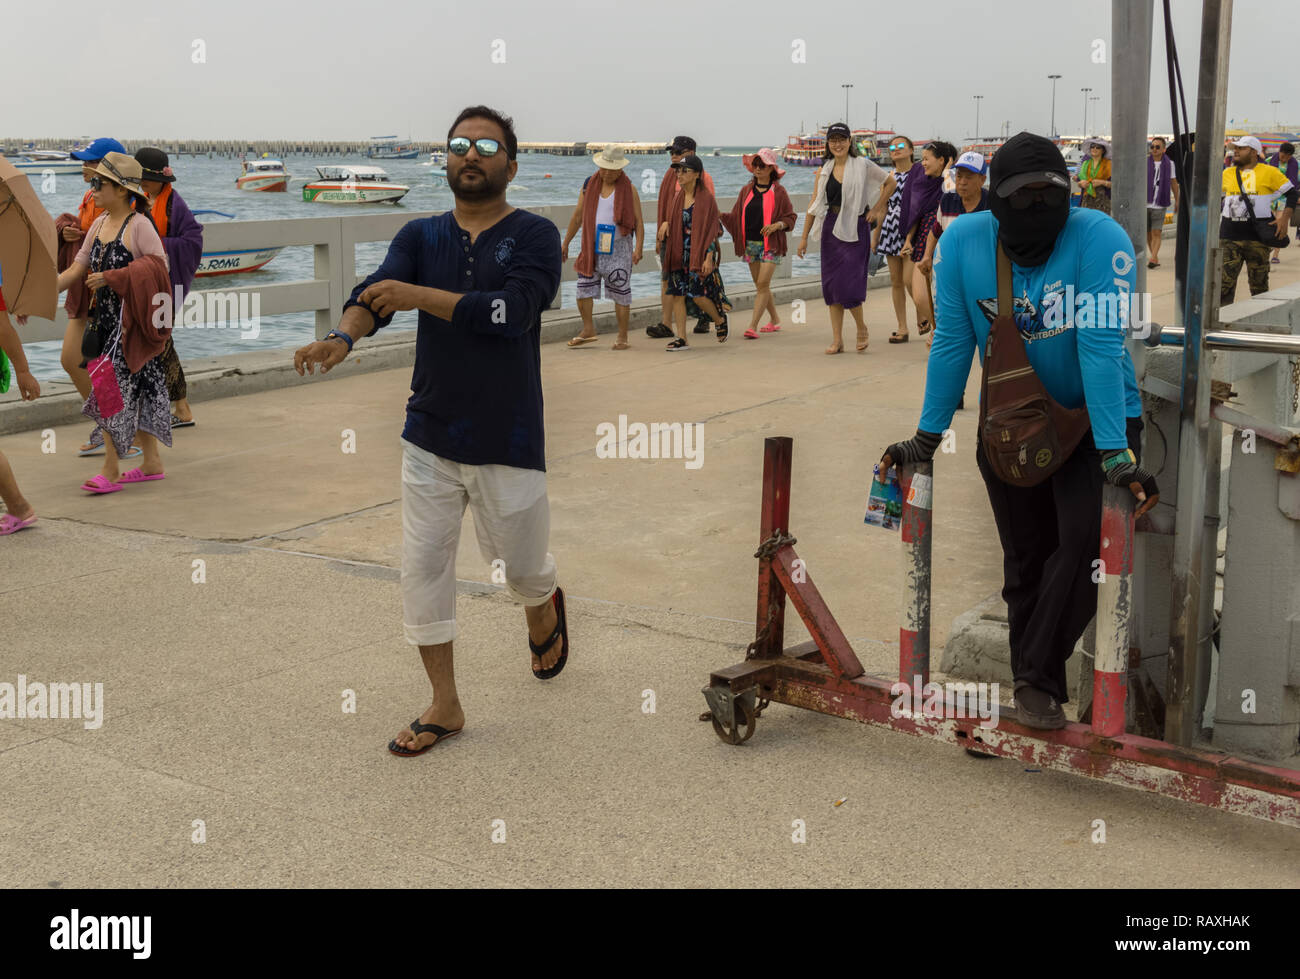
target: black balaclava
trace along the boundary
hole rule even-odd
[[[1030,267],[1042,265],[1048,260],[1069,217],[1070,209],[1068,195],[1061,207],[1051,207],[1038,200],[1025,210],[1012,209],[1006,198],[1011,191],[1024,184],[1045,181],[1069,188],[1069,172],[1058,148],[1047,138],[1022,131],[999,147],[990,166],[990,184],[989,207],[998,222],[998,239],[1009,258],[1018,265]]]

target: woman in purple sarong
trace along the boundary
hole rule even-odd
[[[825,161],[817,176],[808,216],[814,220],[806,221],[797,254],[804,257],[810,233],[819,236],[823,298],[829,309],[833,338],[832,344],[825,352],[832,355],[843,352],[842,334],[844,311],[849,310],[857,325],[857,351],[862,352],[868,347],[868,333],[862,309],[866,294],[870,243],[866,213],[876,202],[887,176],[884,170],[858,153],[847,124],[837,123],[828,128]]]

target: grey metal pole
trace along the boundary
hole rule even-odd
[[[1146,138],[1150,91],[1150,72],[1155,0],[1112,0],[1111,23],[1112,51],[1112,92],[1125,93],[1123,98],[1112,100],[1112,215],[1129,237],[1136,259],[1135,303],[1147,293]],[[1129,339],[1127,345],[1140,382],[1145,372],[1147,348],[1140,340]],[[1149,314],[1144,304],[1138,308]]]
[[[1199,732],[1202,697],[1196,697],[1200,657],[1208,653],[1199,631],[1202,621],[1201,606],[1214,582],[1202,580],[1210,416],[1210,361],[1205,357],[1204,336],[1218,325],[1218,229],[1220,153],[1224,140],[1232,0],[1204,0],[1198,80],[1196,127],[1198,150],[1195,155],[1188,214],[1190,226],[1178,454],[1178,485],[1171,587],[1170,656],[1168,666],[1166,740],[1188,747]]]
[[[1052,104],[1050,134],[1051,138],[1055,139],[1057,135],[1055,124],[1055,109],[1056,81],[1062,77],[1060,74],[1051,74],[1047,77],[1052,80]]]

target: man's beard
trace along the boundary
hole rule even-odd
[[[467,185],[463,178],[465,171],[462,167],[454,176],[449,173],[448,181],[450,188],[457,199],[472,202],[487,200],[503,195],[509,182],[508,176],[504,170],[496,174],[480,169],[481,180],[473,185]]]

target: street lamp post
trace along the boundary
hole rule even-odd
[[[845,89],[845,103],[846,107],[845,112],[845,120],[844,118],[845,125],[848,125],[849,94],[849,89],[855,86],[851,84],[842,84],[841,87]]]
[[[1082,136],[1086,138],[1089,134],[1087,126],[1087,122],[1088,96],[1092,89],[1091,87],[1084,87],[1080,89],[1084,96],[1084,102],[1083,131]]]
[[[1052,81],[1052,104],[1051,123],[1050,132],[1054,139],[1057,135],[1055,124],[1055,107],[1056,81],[1063,77],[1061,74],[1051,74],[1047,77]]]
[[[1270,101],[1274,107],[1274,130],[1276,130],[1278,126],[1278,111],[1277,107],[1281,101],[1277,99],[1274,99]]]
[[[980,138],[979,127],[979,121],[980,103],[984,96],[980,95],[974,95],[973,97],[976,102],[976,123],[974,136],[977,142]]]
[[[1089,102],[1095,102],[1100,100],[1100,97],[1094,96],[1089,96]],[[1094,108],[1093,114],[1093,118],[1094,124],[1096,119],[1095,106]]]

